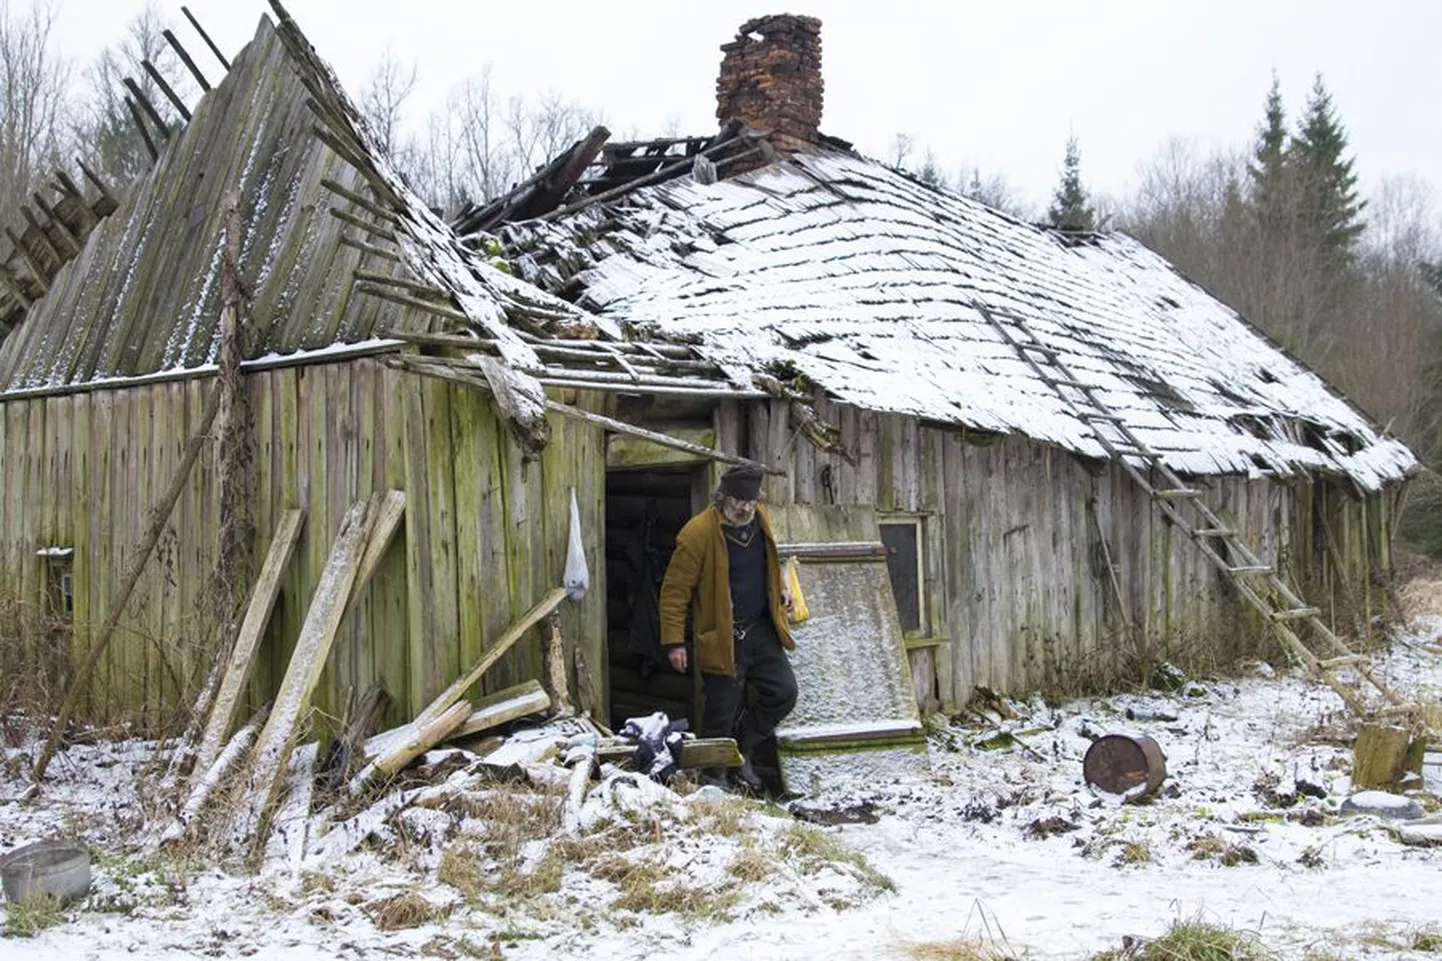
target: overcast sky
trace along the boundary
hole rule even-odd
[[[870,0],[659,2],[500,2],[489,0],[288,0],[288,9],[354,95],[387,49],[419,67],[419,84],[409,111],[416,120],[441,103],[450,87],[488,62],[505,92],[554,90],[600,110],[614,133],[709,132],[714,126],[714,82],[723,44],[747,18],[780,11],[821,17],[826,98],[821,129],[882,157],[899,131],[932,148],[946,172],[977,166],[984,175],[1001,174],[1038,210],[1054,185],[1069,131],[1081,141],[1084,180],[1097,193],[1120,195],[1136,182],[1138,162],[1153,156],[1169,138],[1188,138],[1205,148],[1243,146],[1252,138],[1275,69],[1292,119],[1299,113],[1316,73],[1322,72],[1347,130],[1365,189],[1388,175],[1412,174],[1442,186],[1442,65],[1442,2],[1435,0],[1034,0],[1001,2]],[[115,38],[146,0],[57,0],[60,47],[83,63]],[[249,39],[268,4],[260,0],[188,0],[188,6],[229,57]],[[163,16],[206,69],[214,65],[180,13],[181,0],[154,0]]]

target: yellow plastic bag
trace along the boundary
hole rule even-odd
[[[788,615],[791,624],[799,624],[809,619],[810,613],[805,601],[799,579],[797,562],[795,556],[787,559],[785,577],[786,587],[791,599],[791,605]]]

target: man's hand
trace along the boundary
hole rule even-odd
[[[781,595],[784,607],[789,619],[793,618],[795,613],[794,608],[794,602],[791,593],[787,590],[783,590]]]
[[[673,669],[680,673],[685,673],[688,665],[688,661],[686,649],[684,645],[677,645],[670,648],[667,653],[668,659]]]

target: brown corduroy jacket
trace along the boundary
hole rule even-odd
[[[713,504],[691,519],[677,535],[676,549],[671,558],[659,593],[660,642],[663,648],[684,644],[685,621],[688,605],[694,605],[695,656],[701,672],[735,675],[735,659],[728,558],[720,512]],[[765,545],[768,606],[782,646],[790,651],[794,646],[783,598],[781,574],[777,550],[764,507],[758,506],[757,515]]]

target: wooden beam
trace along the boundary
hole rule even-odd
[[[33,780],[38,784],[58,747],[82,691],[87,688],[91,674],[108,645],[125,607],[187,481],[192,467],[206,441],[220,404],[220,390],[212,389],[195,435],[189,441],[183,457],[167,489],[152,510],[147,528],[119,581],[119,588],[111,599],[110,607],[86,658],[75,675],[57,716],[55,726],[33,769]]]
[[[366,543],[365,549],[352,591],[349,603],[354,604],[377,570],[405,515],[406,493],[400,490],[389,490],[381,497],[373,530]]]
[[[165,29],[162,34],[171,47],[190,72],[203,92],[209,92],[212,86],[171,30]]]
[[[358,193],[347,188],[330,178],[323,178],[321,182],[322,186],[341,197],[357,205],[373,216],[394,226],[399,222],[396,214]]]
[[[280,578],[289,562],[303,527],[305,511],[293,508],[283,514],[274,534],[234,644],[206,727],[199,742],[195,770],[206,771],[214,761],[234,719],[241,692],[248,681],[252,659],[267,625],[280,589]]]
[[[84,175],[103,197],[118,206],[118,202],[100,178],[80,159],[76,158],[77,165]]]
[[[415,308],[463,325],[470,325],[471,321],[468,316],[456,309],[393,291],[364,282],[359,282],[356,287],[357,291],[406,307]]]
[[[39,286],[43,295],[49,289],[49,277],[40,262],[23,242],[22,238],[7,224],[4,229],[7,236],[27,267],[35,281]]]
[[[398,239],[394,232],[375,223],[335,207],[328,207],[329,214],[345,223],[359,228],[376,237],[387,240],[393,243],[397,243]]]
[[[147,59],[143,59],[141,63],[143,68],[181,116],[187,124],[191,119],[191,112],[185,103],[176,93],[153,63]]]
[[[451,295],[443,290],[425,284],[402,278],[370,272],[357,270],[352,273],[353,280],[386,286],[392,286],[420,297],[438,301],[449,301]]]
[[[710,148],[663,167],[652,174],[635,179],[599,194],[586,198],[537,218],[542,221],[550,221],[555,220],[594,204],[611,200],[647,185],[681,173],[693,166],[697,157],[709,158],[742,138],[736,137],[721,142]]]
[[[419,714],[417,722],[432,720],[449,710],[475,682],[479,680],[525,633],[559,605],[566,596],[566,588],[557,586],[547,594],[489,646],[480,659],[469,671],[457,680]]]
[[[30,207],[22,204],[20,208],[23,217],[38,236],[40,241],[56,262],[56,271],[67,260],[61,253],[58,247],[45,231],[38,217]]]
[[[641,428],[631,424],[593,413],[548,399],[545,404],[548,410],[585,421],[610,430],[643,438],[657,444],[699,455],[724,463],[735,464],[749,464],[760,468],[764,473],[777,476],[787,476],[784,470],[675,438],[662,433]]]
[[[394,263],[401,263],[402,259],[398,253],[357,239],[348,234],[342,233],[340,243],[366,253],[377,256]]]
[[[407,728],[404,740],[367,765],[349,782],[348,791],[353,796],[361,793],[371,781],[393,776],[426,750],[445,739],[472,714],[472,704],[461,699],[434,718],[419,718]]]
[[[569,696],[569,687],[564,650],[561,619],[559,612],[553,611],[546,617],[546,634],[544,644],[544,687],[555,710],[564,714],[573,713]]]
[[[81,240],[58,215],[55,208],[47,202],[37,190],[32,196],[40,210],[45,213],[60,235],[69,249],[72,257],[78,255],[81,249]],[[80,209],[85,209],[82,204]]]
[[[181,10],[192,26],[208,46],[227,72],[230,70],[230,63],[224,56],[219,49],[186,6],[182,6]]]
[[[705,767],[739,767],[743,762],[736,740],[729,738],[704,738],[683,740],[680,767],[686,769]],[[597,763],[611,763],[628,767],[637,746],[632,743],[617,744],[604,744],[596,750]]]
[[[134,79],[127,77],[122,81],[136,101],[159,130],[163,140],[167,140],[171,132],[170,127],[162,117]]]
[[[244,726],[229,741],[212,763],[203,768],[197,767],[198,776],[178,816],[177,823],[173,824],[162,836],[162,844],[177,839],[183,835],[185,827],[201,813],[210,796],[229,771],[235,769],[239,761],[249,749],[269,715],[271,705],[267,704]]]
[[[477,735],[518,719],[551,710],[554,703],[537,680],[530,680],[489,695],[474,702],[472,712],[449,736],[450,740]]]
[[[247,839],[255,850],[263,847],[267,818],[293,747],[299,723],[307,711],[312,694],[322,672],[345,611],[361,558],[375,518],[378,496],[354,503],[343,519],[306,614],[296,645],[278,692],[272,713],[257,743],[241,828],[242,837],[253,831]]]
[[[8,270],[0,269],[0,284],[10,291],[14,297],[18,300],[24,309],[28,311],[33,305],[34,301],[25,294],[21,288],[20,282],[9,274]]]
[[[154,141],[144,121],[138,108],[133,100],[128,96],[124,98],[124,102],[139,132],[153,163],[158,162],[159,154]]]

